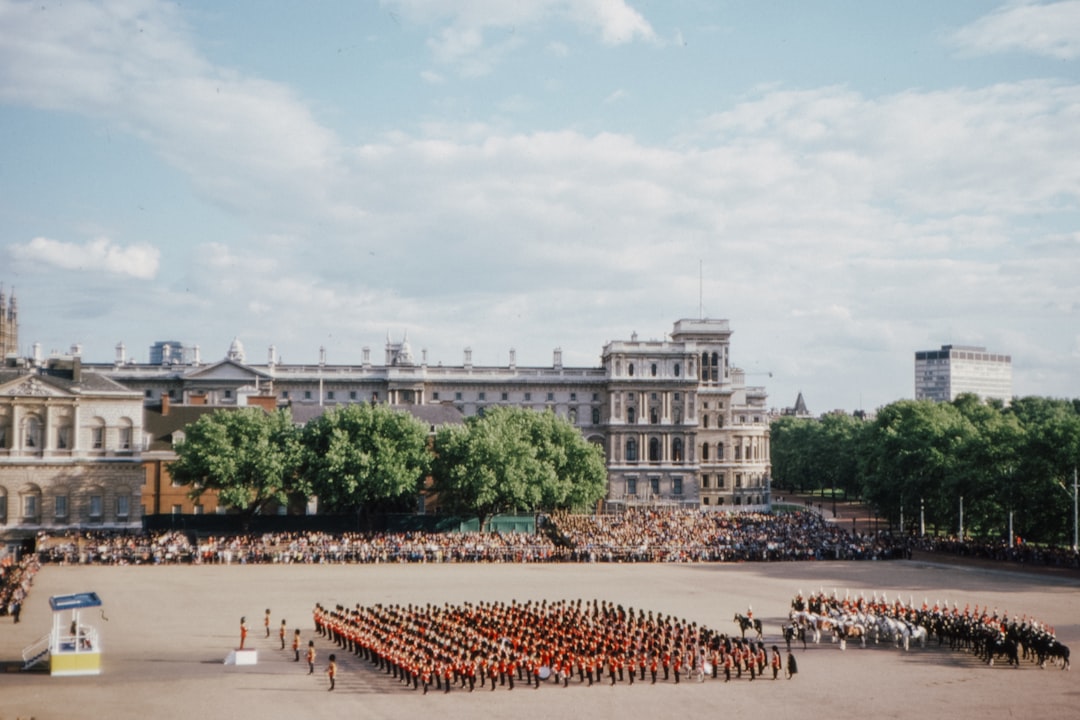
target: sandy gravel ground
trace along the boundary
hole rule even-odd
[[[874,593],[995,607],[1012,615],[1028,613],[1054,626],[1061,641],[1080,649],[1080,580],[899,560],[891,563],[819,563],[718,565],[452,565],[324,566],[46,567],[40,573],[19,625],[0,618],[0,659],[10,668],[24,647],[50,628],[49,596],[92,589],[102,595],[107,623],[94,616],[103,631],[104,672],[97,677],[53,678],[41,673],[0,673],[0,720],[71,718],[161,719],[274,718],[562,718],[566,717],[701,718],[732,712],[766,718],[1055,718],[1080,717],[1080,671],[983,665],[969,655],[935,647],[905,651],[883,646],[842,650],[827,643],[796,651],[800,672],[793,680],[717,681],[673,683],[526,688],[420,694],[340,652],[339,688],[330,694],[323,670],[330,645],[319,639],[316,676],[279,647],[276,631],[282,619],[312,640],[311,608],[314,604],[435,603],[485,600],[600,599],[688,619],[730,633],[737,631],[732,616],[750,606],[765,623],[767,645],[780,644],[779,628],[795,591]],[[237,644],[239,616],[246,615],[260,659],[256,666],[225,666],[222,659]],[[272,638],[263,639],[262,616],[268,606],[272,611]]]

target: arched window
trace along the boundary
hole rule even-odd
[[[660,443],[659,439],[654,437],[649,439],[649,462],[658,462],[660,459]]]
[[[703,443],[701,453],[703,461],[709,461],[709,448],[708,443]]]
[[[717,445],[717,460],[724,460],[724,443],[720,441]]]
[[[118,435],[118,450],[131,450],[133,441],[133,422],[128,418],[121,418],[119,422]]]
[[[675,363],[673,368],[673,372],[675,377],[680,377],[681,367],[679,363]]]
[[[683,462],[683,442],[681,438],[674,438],[672,445],[672,458],[673,462]]]
[[[628,367],[628,375],[632,377],[633,375],[634,377],[634,364],[629,362]]]
[[[652,363],[650,369],[652,378],[657,376],[658,369],[656,363]]]
[[[718,354],[714,352],[711,357],[711,380],[714,382],[718,381],[719,377],[718,370]]]
[[[636,439],[630,437],[626,442],[626,460],[629,462],[636,462],[638,458],[638,453]]]
[[[706,383],[709,379],[709,360],[708,353],[703,352],[701,360],[701,380]]]
[[[636,422],[636,411],[634,407],[627,407],[627,422],[632,424]]]
[[[95,450],[103,450],[105,447],[105,423],[103,419],[99,417],[94,417],[90,422],[91,444],[91,448]]]

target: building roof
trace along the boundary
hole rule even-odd
[[[10,395],[29,394],[43,394],[31,388],[39,388],[49,394],[48,389],[72,395],[99,394],[103,393],[128,395],[134,397],[140,394],[100,373],[82,370],[76,362],[75,367],[65,364],[50,364],[44,367],[22,366],[0,368],[0,386],[12,384],[5,393]],[[24,379],[26,383],[19,383],[19,379]]]
[[[409,404],[390,405],[392,409],[408,412],[417,419],[432,427],[436,427],[449,424],[462,424],[465,416],[455,406],[445,403],[423,405]],[[292,418],[295,423],[303,425],[321,416],[329,409],[344,406],[344,404],[327,405],[305,404],[293,404],[291,408]]]

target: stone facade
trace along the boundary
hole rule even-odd
[[[52,358],[45,363],[9,358],[0,370],[0,538],[10,541],[28,537],[40,530],[140,527],[142,513],[140,499],[143,477],[140,458],[143,410],[140,394],[127,389],[99,373],[84,371],[78,357]]]
[[[186,405],[241,406],[268,393],[293,411],[294,418],[310,417],[314,410],[328,406],[361,402],[387,403],[407,409],[427,405],[448,405],[468,417],[495,405],[512,405],[553,412],[576,425],[586,439],[604,448],[609,474],[608,502],[613,505],[660,503],[725,509],[766,507],[770,504],[769,421],[764,388],[745,385],[745,374],[730,362],[731,331],[727,319],[678,320],[669,338],[655,341],[615,341],[604,345],[600,367],[564,367],[561,350],[554,350],[551,366],[518,366],[513,350],[506,366],[474,366],[469,348],[458,366],[429,365],[424,350],[417,359],[407,339],[397,342],[387,338],[383,364],[372,364],[370,350],[365,348],[359,364],[330,365],[321,349],[317,365],[280,364],[272,346],[264,363],[249,363],[239,340],[234,340],[225,359],[212,364],[164,362],[158,366],[128,363],[120,353],[114,363],[93,368],[139,394],[148,408],[167,402]]]

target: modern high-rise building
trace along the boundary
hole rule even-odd
[[[1008,403],[1012,397],[1012,379],[1011,356],[987,352],[986,347],[951,345],[943,345],[940,350],[920,351],[915,352],[915,399],[948,402],[965,393],[976,394],[981,400],[994,399]]]

